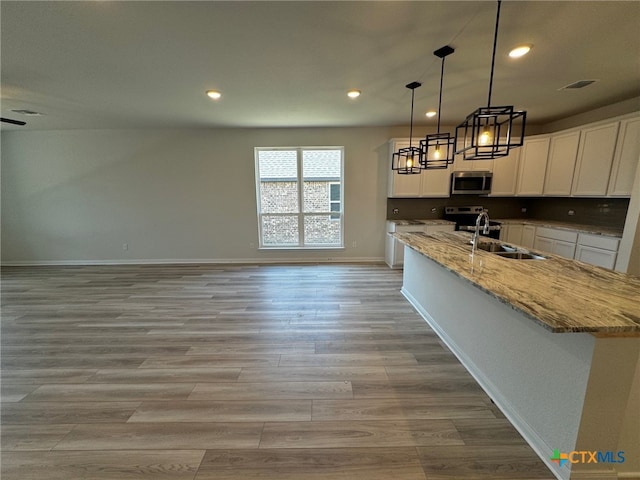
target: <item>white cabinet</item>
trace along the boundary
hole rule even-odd
[[[580,135],[580,130],[575,130],[551,136],[543,191],[543,195],[554,196],[569,196],[571,193],[571,189],[578,150]]]
[[[610,196],[631,196],[635,173],[640,157],[640,117],[624,120],[620,124],[618,139],[610,178],[607,193]]]
[[[607,193],[618,133],[619,122],[615,122],[582,129],[572,188],[572,196],[605,196]]]
[[[494,160],[464,160],[463,155],[455,155],[453,167],[453,171],[493,171],[494,165]],[[458,142],[458,148],[462,148],[463,142]]]
[[[531,225],[524,225],[522,233],[522,240],[521,245],[527,248],[533,248],[534,246],[536,231],[536,227]]]
[[[532,225],[527,225],[519,223],[513,223],[511,224],[502,224],[500,236],[500,240],[510,244],[521,246],[527,248],[534,248],[534,242],[536,227]]]
[[[573,259],[575,254],[576,247],[576,243],[578,235],[575,231],[562,230],[545,227],[537,227],[535,236],[534,249]]]
[[[537,136],[525,139],[520,156],[516,194],[522,196],[538,196],[542,195],[546,170],[548,151],[550,142],[550,136]]]
[[[516,245],[522,245],[522,237],[523,229],[524,225],[520,224],[511,224],[509,226],[508,233],[505,240],[509,243],[512,243]]]
[[[619,239],[611,237],[607,237],[599,235],[579,234],[578,237],[575,259],[581,261],[594,265],[610,269],[614,269],[619,243]]]
[[[441,169],[424,170],[419,174],[406,175],[397,173],[391,169],[392,154],[400,148],[405,148],[409,146],[409,139],[393,139],[389,142],[390,148],[389,163],[388,176],[389,174],[388,189],[388,197],[398,198],[439,197],[448,197],[450,194],[450,187],[452,167]],[[416,147],[419,141],[417,138],[412,144]]]
[[[516,193],[519,161],[522,148],[517,148],[510,151],[509,156],[498,158],[493,161],[493,176],[492,181],[491,196],[514,196]]]

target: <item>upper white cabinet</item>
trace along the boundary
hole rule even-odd
[[[579,144],[580,135],[580,131],[576,130],[551,136],[550,141],[546,171],[544,183],[543,194],[550,196],[569,196],[571,193],[572,182]]]
[[[516,194],[522,196],[538,196],[542,195],[543,191],[547,162],[550,140],[550,136],[536,136],[525,139],[524,144],[521,149]]]
[[[640,117],[624,120],[620,124],[619,134],[610,178],[607,193],[610,196],[631,196],[635,173],[640,157]]]
[[[408,198],[427,197],[448,197],[450,194],[450,187],[452,167],[450,166],[445,169],[422,170],[421,174],[405,175],[399,174],[391,170],[392,154],[400,148],[405,148],[409,146],[409,139],[393,139],[389,142],[390,150],[389,156],[388,187],[388,197],[404,197]],[[419,140],[415,140],[412,145],[416,146]]]
[[[491,196],[514,196],[516,193],[516,189],[518,173],[518,168],[522,148],[517,148],[510,151],[509,156],[498,158],[493,161],[493,172]]]
[[[453,171],[488,171],[492,172],[494,167],[494,160],[464,160],[463,155],[455,155],[453,167]],[[462,148],[464,142],[457,142],[458,148]]]
[[[604,124],[583,129],[581,135],[576,166],[573,178],[572,195],[577,196],[606,196],[617,139],[619,122]]]

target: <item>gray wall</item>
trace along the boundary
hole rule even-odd
[[[341,129],[223,129],[201,130],[132,130],[12,131],[2,133],[2,262],[66,263],[116,261],[214,261],[341,260],[381,260],[384,256],[384,224],[386,216],[386,189],[389,128]],[[345,146],[345,249],[326,251],[258,251],[253,148],[259,146]]]

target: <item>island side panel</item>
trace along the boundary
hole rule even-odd
[[[447,344],[538,454],[560,478],[569,478],[570,470],[568,464],[561,468],[550,461],[554,449],[569,452],[575,448],[596,338],[587,333],[554,334],[534,322],[529,318],[409,247],[405,247],[403,293]],[[482,275],[480,256],[475,256],[474,275]]]

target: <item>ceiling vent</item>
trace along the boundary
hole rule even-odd
[[[14,109],[10,111],[28,116],[42,116],[43,114],[38,112],[24,109]]]
[[[599,80],[581,80],[572,83],[560,88],[559,91],[563,90],[572,89],[580,89],[592,84],[598,81]]]

